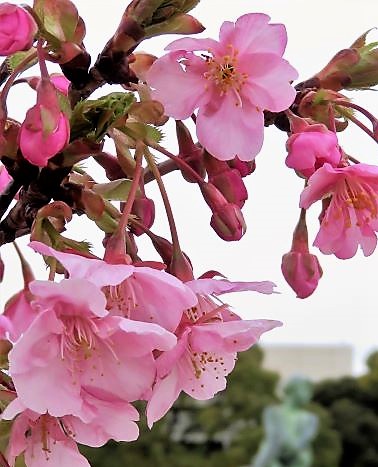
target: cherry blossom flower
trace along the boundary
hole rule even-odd
[[[148,267],[128,265],[110,264],[98,259],[85,258],[81,256],[57,251],[39,242],[33,242],[29,245],[38,252],[54,257],[60,261],[67,270],[72,278],[80,278],[85,279],[95,284],[99,287],[107,286],[105,290],[108,300],[108,307],[112,315],[120,315],[132,319],[159,324],[169,331],[174,331],[180,322],[184,310],[195,305],[197,301],[195,294],[188,287],[175,277],[165,272]],[[123,280],[119,280],[120,275],[123,276]]]
[[[263,110],[278,112],[287,109],[293,102],[296,93],[289,83],[297,77],[297,72],[282,56],[286,47],[287,37],[284,24],[269,24],[269,15],[255,13],[243,15],[234,23],[228,21],[224,22],[220,30],[219,41],[208,39],[185,38],[174,41],[166,48],[170,52],[153,63],[147,74],[147,82],[154,89],[153,97],[163,103],[166,114],[176,119],[186,119],[198,108],[196,128],[199,142],[215,157],[222,160],[229,160],[237,156],[242,160],[253,160],[260,150],[263,142],[264,119]],[[205,51],[200,56],[193,54],[197,51]]]
[[[136,440],[139,434],[139,430],[135,421],[139,420],[139,412],[130,404],[121,400],[115,401],[100,401],[86,393],[85,403],[89,405],[96,415],[89,423],[85,423],[76,417],[69,415],[58,419],[48,414],[39,414],[26,408],[17,397],[8,405],[2,414],[2,420],[15,420],[12,426],[7,456],[12,466],[16,457],[24,450],[26,459],[31,459],[27,466],[50,465],[59,465],[66,466],[69,459],[79,462],[78,466],[87,465],[85,459],[78,456],[76,442],[93,447],[100,447],[111,439],[118,441],[129,441]],[[33,458],[39,459],[44,456],[44,462],[39,464]],[[56,458],[63,464],[56,464],[51,461]]]
[[[29,410],[25,410],[17,416],[12,425],[7,452],[7,460],[10,467],[14,467],[17,457],[24,453],[24,458],[26,467],[40,467],[44,466],[49,467],[53,466],[90,467],[89,463],[79,451],[76,443],[72,437],[68,434],[64,419],[58,419],[46,414],[41,415]],[[8,413],[13,417],[9,412],[15,409],[14,405],[9,411],[7,407],[2,419],[7,419]],[[15,402],[17,403],[17,398],[11,405]]]
[[[352,258],[356,254],[359,244],[365,256],[371,255],[375,249],[377,244],[376,232],[378,231],[378,167],[362,163],[337,169],[326,163],[311,176],[307,186],[301,194],[300,207],[307,209],[316,201],[330,197],[329,204],[322,219],[320,229],[313,244],[319,248],[324,254],[335,254],[338,258],[345,259]]]
[[[265,293],[273,293],[273,284],[269,282],[234,282],[223,280],[201,279],[187,283],[198,295],[198,304],[185,313],[176,334],[178,338],[177,345],[171,350],[163,353],[156,359],[157,369],[157,380],[147,407],[147,419],[150,427],[167,412],[182,391],[196,399],[203,400],[212,398],[215,394],[226,388],[226,377],[234,368],[237,352],[246,350],[256,343],[262,334],[282,324],[278,321],[264,320],[243,320],[223,304],[219,305],[207,294],[212,293],[217,295],[235,291],[250,290]]]
[[[32,16],[22,7],[9,3],[5,2],[0,4],[0,55],[7,56],[19,51],[30,49],[34,41],[34,37],[38,31],[38,27]]]
[[[38,310],[37,316],[29,327],[15,344],[9,355],[9,371],[21,402],[28,408],[40,414],[48,412],[53,416],[75,415],[87,422],[93,419],[93,412],[85,401],[86,392],[102,401],[119,400],[131,402],[140,398],[149,391],[155,377],[155,364],[152,351],[156,349],[163,351],[172,348],[176,342],[175,336],[156,324],[129,320],[125,318],[108,314],[105,295],[92,283],[83,279],[65,279],[59,283],[48,281],[34,281],[29,284],[29,289],[34,296],[33,307]]]
[[[339,164],[342,156],[338,143],[336,133],[329,130],[322,124],[307,125],[302,131],[292,134],[287,142],[287,147],[288,155],[286,159],[286,165],[300,173],[306,178],[310,177],[317,169],[327,162],[335,167]]]

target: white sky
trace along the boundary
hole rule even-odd
[[[290,249],[292,234],[299,212],[297,208],[302,181],[284,165],[286,135],[275,128],[268,128],[262,152],[257,157],[257,171],[245,180],[250,197],[243,209],[248,229],[241,242],[227,243],[219,239],[209,226],[211,214],[201,197],[197,186],[184,182],[177,172],[165,178],[176,218],[183,249],[191,256],[197,276],[212,268],[235,280],[272,280],[277,284],[280,295],[268,296],[246,293],[226,297],[245,318],[270,318],[282,320],[285,326],[266,335],[262,341],[272,343],[349,344],[356,350],[355,369],[360,372],[364,356],[377,346],[378,304],[377,253],[366,259],[360,252],[352,259],[343,261],[331,256],[318,255],[324,271],[324,275],[315,294],[306,300],[299,300],[283,280],[280,270],[281,256]],[[203,0],[193,13],[208,29],[200,36],[217,38],[219,27],[224,20],[235,20],[242,14],[249,12],[263,12],[269,14],[274,22],[283,22],[287,27],[289,42],[285,56],[299,71],[301,80],[309,77],[321,69],[337,51],[348,46],[363,32],[376,26],[376,0],[342,0],[307,2],[300,0]],[[75,0],[76,4],[87,25],[86,47],[94,59],[113,32],[127,2],[117,0]],[[349,129],[340,136],[340,141],[346,152],[367,163],[378,163],[378,146],[350,123]],[[0,304],[20,287],[20,275],[18,263],[11,246],[7,245],[0,250],[6,265],[6,277],[0,288]],[[27,106],[33,105],[34,94],[19,85],[11,94],[10,108],[12,116],[22,121]],[[68,234],[75,238],[91,240],[99,248],[102,236],[82,217],[74,220]],[[365,91],[352,94],[359,103],[378,115],[378,105],[375,93]],[[164,46],[176,36],[166,36],[145,42],[139,49],[160,55]],[[315,237],[318,227],[317,218],[321,205],[311,208],[309,229],[310,241]],[[163,210],[158,210],[157,220],[153,229],[156,233],[169,236]],[[36,254],[26,251],[28,257],[40,272],[39,278],[46,278],[43,265]],[[140,255],[145,259],[151,259],[154,252],[147,242],[140,241]],[[147,188],[147,193],[157,200],[157,188],[151,183]],[[174,139],[167,137],[164,144],[175,153]],[[372,31],[371,40],[377,40],[377,32]],[[103,89],[95,95],[102,95],[110,90]],[[27,244],[27,238],[18,241],[22,245]]]

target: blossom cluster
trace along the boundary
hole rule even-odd
[[[261,334],[281,325],[279,321],[259,320],[243,320],[216,297],[224,293],[245,290],[271,294],[275,285],[270,282],[231,282],[224,279],[199,279],[184,283],[166,272],[149,267],[107,263],[102,260],[58,251],[38,241],[29,244],[35,251],[59,261],[70,276],[58,282],[33,280],[9,302],[4,311],[2,327],[3,339],[8,335],[13,346],[9,353],[9,375],[12,379],[14,390],[7,389],[7,396],[12,400],[1,416],[4,420],[15,419],[11,430],[7,458],[11,466],[22,452],[27,466],[58,465],[58,461],[77,466],[89,465],[76,447],[77,442],[98,448],[110,439],[118,441],[137,440],[139,414],[132,403],[138,400],[147,401],[146,415],[150,427],[166,413],[182,391],[199,400],[209,399],[226,386],[226,377],[234,368],[237,352],[244,351],[257,342]]]

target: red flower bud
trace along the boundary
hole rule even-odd
[[[242,213],[240,209],[236,204],[228,203],[213,213],[210,225],[215,231],[219,237],[226,241],[236,241],[240,240],[246,231],[246,225]]]
[[[132,209],[131,211],[145,227],[149,229],[153,225],[155,218],[155,206],[153,200],[146,197],[141,197],[135,199],[133,203]],[[142,235],[145,231],[133,223],[130,228],[133,233],[138,236]]]

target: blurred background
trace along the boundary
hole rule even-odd
[[[244,210],[248,231],[240,242],[227,244],[218,238],[208,225],[211,215],[200,194],[176,172],[165,177],[183,248],[191,257],[197,276],[210,269],[219,271],[232,280],[273,280],[281,294],[262,296],[245,293],[226,298],[243,317],[280,319],[285,325],[264,336],[262,346],[241,355],[227,390],[208,403],[199,403],[186,397],[180,398],[173,410],[150,431],[142,426],[140,439],[135,443],[117,445],[87,453],[94,467],[115,467],[127,465],[183,467],[188,466],[240,467],[250,465],[265,435],[262,419],[265,407],[284,403],[283,388],[293,375],[301,375],[313,382],[313,397],[304,410],[314,413],[319,418],[317,434],[311,443],[314,454],[313,466],[322,467],[350,466],[357,467],[378,466],[378,359],[376,354],[378,317],[377,254],[365,259],[360,251],[353,259],[343,261],[331,256],[318,255],[324,272],[317,291],[305,301],[296,298],[281,276],[280,268],[281,256],[290,249],[292,233],[299,214],[298,203],[303,182],[284,165],[286,135],[275,128],[267,128],[263,150],[256,158],[257,170],[245,180],[249,194]],[[376,0],[342,0],[307,2],[300,0],[202,0],[193,13],[207,28],[200,37],[216,37],[223,20],[233,20],[246,12],[263,12],[269,14],[273,21],[286,24],[289,40],[285,56],[299,71],[301,81],[318,72],[336,52],[351,45],[358,36],[377,25]],[[86,46],[93,60],[113,33],[127,2],[116,0],[74,0],[87,25]],[[378,162],[377,145],[351,123],[346,131],[340,134],[340,143],[347,152],[363,162],[374,164]],[[20,269],[11,244],[0,250],[6,266],[4,282],[0,285],[0,307],[19,289],[21,281]],[[102,234],[88,221],[78,217],[70,223],[67,235],[75,239],[91,241],[95,254],[102,255]],[[18,86],[10,95],[11,116],[22,121],[27,108],[34,104],[35,92]],[[153,229],[159,235],[168,235],[168,228],[155,184],[151,182],[146,188],[147,195],[155,200],[158,214]],[[39,279],[48,277],[41,257],[27,250],[28,238],[23,238],[18,241]],[[378,100],[373,90],[348,94],[373,113],[378,114]],[[142,44],[141,50],[160,55],[171,37],[152,39]],[[317,234],[320,206],[314,206],[308,214],[310,242]],[[149,243],[141,238],[138,246],[143,259],[158,258]],[[172,152],[176,151],[172,124],[164,129],[166,137],[163,143]],[[98,181],[104,180],[104,174],[98,166],[86,161],[86,170]],[[113,87],[98,90],[93,98],[117,89]],[[371,41],[377,40],[377,31],[371,31]]]

